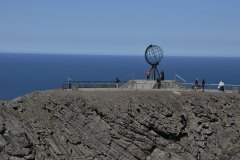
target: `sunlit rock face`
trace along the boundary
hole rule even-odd
[[[226,159],[233,160],[240,159],[240,98],[239,94],[224,93],[205,93],[185,92],[179,93],[163,91],[158,92],[138,91],[71,91],[56,90],[52,91],[35,92],[11,101],[0,101],[0,159],[28,160],[33,159],[65,159],[73,160],[77,159],[98,160],[102,159],[112,160],[116,159],[125,160],[205,160],[217,159],[221,160]]]

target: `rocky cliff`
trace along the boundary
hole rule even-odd
[[[87,92],[55,90],[51,91],[36,92],[16,99],[11,101],[0,101],[0,159],[21,160],[63,159],[70,160],[80,159],[87,160],[112,160],[116,159],[123,160],[209,160],[216,159],[223,160],[227,159],[232,160],[240,159],[240,94],[218,93],[204,93],[186,92],[182,93],[164,92],[142,92],[138,91],[120,92],[110,92],[97,91]]]

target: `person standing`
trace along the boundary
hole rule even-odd
[[[223,80],[222,83],[222,90],[224,93],[224,85],[225,85]]]
[[[198,91],[199,88],[198,79],[197,77],[194,82],[194,85],[192,85],[192,89],[195,91]]]
[[[117,77],[116,80],[116,87],[119,88],[120,79]]]
[[[165,76],[165,74],[163,70],[161,70],[160,75],[162,82],[164,80]]]
[[[159,78],[157,78],[157,88],[160,89],[161,85],[161,79]]]
[[[147,80],[149,80],[151,72],[150,71],[149,69],[147,72]]]
[[[220,91],[224,92],[224,81],[221,80],[219,83],[219,87],[218,85],[219,91]]]
[[[203,78],[202,80],[202,90],[204,93],[205,84],[205,80]]]
[[[197,88],[198,84],[198,79],[199,78],[195,79],[195,85]]]

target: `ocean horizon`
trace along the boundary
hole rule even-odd
[[[61,88],[61,84],[66,81],[68,77],[75,81],[115,81],[116,77],[119,77],[121,81],[126,81],[132,79],[134,74],[134,79],[146,79],[146,71],[152,67],[145,61],[144,56],[122,55],[81,55],[73,54],[69,55],[65,54],[41,54],[19,53],[0,53],[0,71],[1,75],[0,84],[0,99],[7,100],[15,98],[26,94],[35,91]],[[218,84],[220,80],[224,80],[226,84],[240,84],[240,73],[238,70],[240,67],[240,57],[212,57],[178,56],[165,56],[162,60],[158,67],[159,71],[164,70],[166,79],[173,80],[176,73],[189,83],[193,83],[196,78],[205,80],[207,84]]]

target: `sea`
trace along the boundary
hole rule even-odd
[[[151,67],[146,61],[144,56],[128,56],[106,55],[79,55],[57,54],[44,54],[10,53],[0,53],[0,100],[9,100],[26,94],[35,91],[54,89],[60,89],[63,82],[69,79],[73,81],[115,81],[117,76],[121,81],[125,81],[135,79],[146,79],[147,70],[151,68]],[[225,84],[240,84],[240,57],[197,57],[175,56],[165,56],[161,61],[157,67],[159,71],[164,70],[165,74],[165,79],[173,80],[176,74],[189,83],[193,83],[197,77],[200,81],[204,78],[207,84],[218,84],[220,80],[224,80]]]

